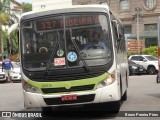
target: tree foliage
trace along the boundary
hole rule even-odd
[[[140,54],[152,55],[153,56],[158,56],[158,46],[150,46],[152,47],[144,48],[143,50]],[[128,52],[128,58],[130,55],[134,55],[139,53],[137,52]]]
[[[9,16],[5,11],[6,5],[8,4],[9,0],[4,0],[2,1],[4,2],[0,1],[0,24],[3,25],[8,25],[9,23]]]
[[[1,39],[0,37],[0,43],[2,40],[3,45],[4,53],[9,53],[10,55],[9,47],[11,48],[12,52],[12,54],[14,54],[18,53],[18,44],[17,31],[13,31],[10,35],[10,39],[11,43],[9,45],[9,36],[7,35],[7,31],[0,31],[1,32],[0,35]],[[6,10],[10,9],[8,7],[10,6],[11,2],[14,3],[14,0],[2,0],[4,1],[0,1],[0,27],[2,27],[2,25],[9,25],[11,20],[10,19],[10,14],[8,14],[7,15]],[[13,15],[12,17],[14,17]]]
[[[8,25],[9,23],[9,15],[5,13],[0,13],[0,21],[1,25]]]
[[[18,52],[18,39],[17,32],[19,31],[13,31],[10,36],[10,39],[12,44],[11,48],[14,54],[17,54]],[[8,39],[9,37],[7,33],[7,31],[3,31],[2,33],[3,43],[4,52],[7,53],[9,53],[8,47],[9,49],[9,43]]]
[[[152,46],[148,48],[143,48],[145,49],[141,52],[144,54],[148,54],[154,56],[158,56],[158,46]]]
[[[23,12],[27,12],[32,11],[32,5],[29,3],[27,3],[23,2],[22,4],[22,8]]]

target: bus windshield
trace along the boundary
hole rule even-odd
[[[77,67],[84,67],[84,66],[88,68],[92,66],[106,65],[112,61],[112,52],[113,54],[112,45],[112,38],[111,40],[109,21],[108,15],[99,13],[95,14],[91,13],[84,13],[82,14],[71,14],[55,16],[47,16],[42,18],[34,19],[22,22],[21,32],[22,38],[22,54],[23,66],[25,70],[33,71],[46,70],[46,68],[49,70],[59,69],[63,69]]]

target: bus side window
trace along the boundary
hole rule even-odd
[[[125,52],[126,49],[124,48],[126,47],[125,44],[125,40],[123,27],[119,25],[118,27],[119,35],[119,40],[120,44],[119,49],[121,52]]]

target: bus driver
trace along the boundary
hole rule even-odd
[[[100,40],[100,34],[96,32],[93,32],[92,37],[91,35],[91,40],[88,42],[84,48],[84,50],[95,49],[106,49],[106,46],[103,41],[102,43]]]

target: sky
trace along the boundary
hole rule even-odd
[[[28,3],[32,3],[32,0],[16,0],[17,2],[22,3],[23,2]]]

